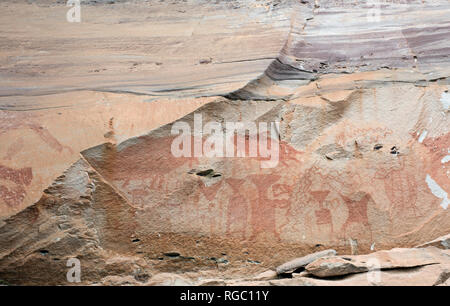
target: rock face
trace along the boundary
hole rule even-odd
[[[315,253],[299,258],[297,258],[281,265],[278,267],[276,269],[277,274],[290,273],[291,273],[300,268],[304,268],[305,267],[312,262],[315,261],[320,258],[325,257],[336,255],[336,251],[334,250],[327,250]]]
[[[363,284],[363,273],[370,273],[369,258],[377,259],[387,284],[396,284],[398,277],[389,271],[404,267],[417,275],[417,284],[446,284],[448,277],[448,251],[434,248],[382,251],[367,255],[355,254],[425,244],[450,232],[449,197],[449,75],[450,25],[442,16],[450,12],[448,1],[410,1],[380,6],[380,19],[366,16],[371,5],[358,2],[341,9],[343,4],[325,0],[276,2],[249,1],[246,5],[234,0],[235,10],[219,2],[202,18],[173,13],[160,25],[159,19],[148,19],[159,27],[178,19],[182,25],[206,19],[216,32],[200,33],[202,26],[195,27],[181,40],[181,25],[159,42],[170,49],[155,47],[167,68],[155,68],[148,80],[148,66],[135,76],[115,81],[116,73],[99,77],[74,78],[74,86],[60,83],[57,71],[49,70],[48,80],[37,76],[34,88],[23,89],[31,69],[14,62],[10,88],[3,88],[0,139],[8,145],[0,150],[0,213],[0,279],[12,284],[66,284],[67,260],[74,257],[80,259],[84,283],[127,284],[191,284],[193,279],[159,272],[184,272],[216,269],[222,273],[272,268],[298,257],[328,248],[355,256],[310,257],[300,260],[308,273],[320,278],[358,273],[344,284]],[[308,278],[271,279],[272,272],[251,280],[252,285],[327,284],[331,281]],[[233,153],[229,157],[209,156],[205,149],[213,139],[221,139]],[[240,29],[223,27],[220,14],[229,15],[232,23],[252,11],[261,23],[239,22]],[[260,129],[234,133],[228,122],[271,126],[268,143],[261,142],[268,133]],[[56,114],[53,109],[66,97],[92,99],[84,109],[79,101]],[[193,44],[184,56],[196,64],[180,60],[182,41]],[[217,123],[214,138],[203,129],[209,121]],[[61,66],[71,72],[85,69],[90,64],[82,61],[75,67]],[[261,148],[268,144],[279,155],[263,156]],[[99,61],[109,69],[120,47],[116,45],[113,57]],[[252,155],[250,142],[256,140],[258,154]],[[11,97],[28,94],[9,107]],[[188,154],[177,157],[181,143]],[[221,46],[228,46],[222,59],[218,53]],[[291,272],[292,262],[278,272]],[[101,5],[92,10],[98,14],[107,7]],[[118,60],[118,71],[123,72],[124,61]],[[249,51],[236,48],[241,40]],[[120,29],[130,30],[125,19]],[[233,41],[234,48],[218,38]],[[220,44],[212,48],[210,42],[218,40]],[[251,282],[242,278],[233,284]],[[63,10],[58,6],[41,10]],[[182,126],[187,133],[178,135]],[[159,13],[168,10],[158,6]]]

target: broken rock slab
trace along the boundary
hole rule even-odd
[[[410,268],[403,268],[379,271],[371,271],[363,273],[353,274],[331,279],[324,279],[304,277],[298,277],[290,279],[275,280],[270,281],[271,285],[296,286],[406,286],[449,286],[448,270],[449,266],[441,264],[435,264],[420,267]]]
[[[192,286],[193,284],[192,282],[185,278],[179,275],[172,273],[159,273],[151,278],[146,284],[146,285],[151,286]]]
[[[271,280],[277,278],[278,274],[276,271],[270,270],[268,270],[259,274],[252,279],[255,281],[262,281]]]
[[[411,268],[437,264],[450,264],[450,257],[448,252],[440,250],[436,248],[431,247],[424,249],[404,249],[398,248],[387,251],[381,251],[366,255],[352,256],[337,256],[319,259],[306,266],[306,271],[317,277],[331,277],[371,271],[376,270],[385,270],[405,268]]]
[[[327,277],[338,276],[357,273],[366,272],[368,271],[368,267],[364,264],[360,262],[352,262],[349,258],[334,257],[332,258],[323,258],[319,259],[306,267],[307,271],[311,274],[318,277]]]
[[[297,258],[283,264],[276,268],[276,272],[279,276],[279,274],[287,273],[291,273],[298,269],[302,267],[304,267],[311,263],[320,258],[332,256],[336,255],[336,251],[331,249],[327,250],[326,250],[307,255],[303,257]]]

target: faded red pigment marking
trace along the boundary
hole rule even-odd
[[[277,140],[270,137],[270,133],[267,131],[267,146],[269,149],[272,145],[279,144],[279,162],[284,166],[289,166],[287,162],[289,161],[300,162],[297,158],[297,154],[303,154],[303,152],[295,150],[291,145],[284,141]],[[241,137],[237,137],[237,134],[231,136],[231,141],[234,145],[233,151],[236,155],[239,140],[244,140],[245,155],[248,159],[252,160],[263,161],[269,161],[271,157],[262,157],[259,151],[260,139],[263,133],[257,134],[256,144],[257,142],[258,151],[257,149],[258,156],[254,157],[249,157],[250,153],[250,135],[246,134],[243,138]]]
[[[351,199],[341,195],[342,198],[348,210],[348,217],[342,228],[345,233],[347,227],[354,223],[362,224],[366,226],[370,226],[369,225],[367,213],[368,203],[370,199],[370,195],[365,194],[360,201],[355,201]]]
[[[39,125],[35,124],[29,124],[28,127],[38,134],[41,139],[48,145],[55,150],[59,152],[61,152],[66,147],[69,151],[73,153],[73,151],[71,148],[61,145],[59,141],[45,128]]]
[[[165,186],[165,180],[164,176],[160,175],[151,175],[150,177],[149,175],[150,185],[150,189],[157,190],[163,190],[163,189]],[[167,188],[163,191],[167,192]]]
[[[308,202],[313,201],[317,202],[322,209],[323,203],[328,195],[332,191],[328,190],[322,190],[312,191],[313,185],[313,178],[318,182],[319,182],[321,186],[330,187],[329,181],[337,182],[343,184],[339,176],[325,173],[321,173],[323,169],[313,166],[305,171],[299,180],[298,189],[296,192],[301,196],[307,195],[311,197]],[[318,185],[316,188],[320,188]]]
[[[430,151],[432,160],[430,165],[426,169],[427,173],[435,180],[437,184],[441,186],[446,192],[450,192],[449,187],[449,181],[447,172],[448,168],[447,166],[443,167],[442,160],[445,156],[449,155],[450,145],[450,132],[442,136],[434,138],[427,138],[423,143]]]
[[[23,186],[16,186],[9,189],[4,186],[0,186],[0,197],[8,206],[13,207],[21,204],[24,199],[26,192]]]
[[[325,190],[323,191],[311,191],[311,194],[315,200],[319,203],[319,205],[322,209],[323,205],[323,203],[330,192],[331,191]]]
[[[328,209],[323,207],[324,203],[324,202],[330,191],[326,190],[322,191],[312,191],[311,194],[315,200],[319,203],[319,209],[315,210],[316,222],[317,225],[329,225],[331,226],[331,230],[333,233],[333,228],[331,211]]]
[[[65,147],[69,152],[73,153],[73,150],[69,147],[61,145],[59,141],[45,128],[38,124],[33,122],[35,118],[34,118],[28,114],[24,114],[16,115],[18,114],[11,115],[4,113],[0,113],[0,134],[6,133],[11,130],[22,128],[28,128],[32,130],[39,135],[40,138],[47,144],[56,151],[61,152]]]
[[[332,211],[324,207],[324,202],[332,190],[320,190],[312,191],[313,179],[321,184],[315,188],[320,188],[320,186],[333,186],[327,183],[331,180],[339,182],[339,177],[336,178],[329,174],[322,173],[323,169],[313,166],[305,171],[298,181],[296,189],[291,198],[290,201],[295,203],[301,207],[304,212],[302,222],[305,227],[311,231],[316,227],[313,225],[320,226],[327,225],[333,234],[334,231],[332,217]],[[314,214],[309,216],[310,208],[314,209]],[[308,234],[312,236],[312,232]],[[291,216],[286,217],[291,219]]]
[[[300,154],[304,154],[304,153],[295,149],[287,143],[281,140],[280,145],[280,162],[286,166],[286,167],[290,166],[286,163],[289,161],[299,162],[298,158],[296,157]]]
[[[291,183],[291,185],[287,184],[272,184],[272,193],[274,197],[278,198],[278,204],[277,209],[284,209],[284,218],[281,218],[277,227],[279,233],[283,232],[284,228],[290,223],[289,218],[291,215],[291,204],[293,201],[294,187],[296,184],[295,178]]]
[[[257,189],[257,200],[251,202],[251,222],[252,231],[251,240],[255,239],[260,233],[271,233],[281,241],[280,235],[277,231],[276,222],[276,209],[280,207],[285,207],[289,204],[288,200],[269,199],[268,193],[272,185],[279,180],[282,176],[271,174],[262,174],[258,175],[253,175],[249,176],[250,180],[253,182]]]
[[[246,229],[248,213],[248,201],[245,196],[240,193],[240,188],[246,181],[242,179],[236,179],[230,178],[226,179],[226,183],[231,186],[233,193],[229,201],[227,209],[227,216],[226,231],[227,235],[231,235],[234,233],[240,234],[243,241],[246,237]],[[230,229],[233,224],[234,229],[232,230]]]
[[[288,197],[291,193],[292,187],[286,184],[274,184],[272,187],[273,193],[275,197],[283,196],[284,195],[288,195]]]
[[[153,185],[159,187],[166,182],[166,175],[188,163],[198,159],[191,157],[183,157],[177,158],[172,155],[171,150],[171,146],[172,142],[175,137],[158,137],[144,136],[139,138],[137,143],[129,146],[118,152],[113,144],[104,145],[104,152],[100,159],[91,157],[87,154],[84,154],[86,158],[94,168],[111,181],[125,181],[122,186],[125,188],[130,180],[143,180],[157,177],[163,182]]]
[[[211,186],[205,186],[205,184],[201,181],[198,182],[200,191],[201,191],[208,201],[213,201],[216,196],[218,191],[222,185],[222,181],[220,181],[215,184]]]
[[[344,147],[349,143],[353,143],[359,136],[364,135],[366,142],[370,143],[379,142],[384,139],[389,135],[393,134],[393,130],[386,128],[379,127],[375,128],[355,128],[347,129],[339,133],[335,138],[335,142],[340,145]]]
[[[141,181],[151,178],[146,187],[138,187],[142,191],[132,190],[136,201],[140,203],[145,200],[146,190],[151,189],[166,193],[170,192],[161,187],[167,187],[169,180],[182,180],[182,178],[170,177],[181,167],[195,166],[198,162],[197,158],[189,157],[174,158],[171,152],[171,145],[174,137],[166,137],[160,138],[148,136],[144,136],[137,139],[135,143],[119,151],[113,145],[105,145],[101,158],[96,158],[89,157],[89,151],[83,156],[107,179],[113,182],[122,182],[120,189],[130,189],[129,182],[133,180]],[[285,184],[274,184],[281,176],[271,175],[267,177],[256,175],[252,180],[256,187],[257,200],[250,208],[245,195],[239,193],[238,186],[232,182],[226,182],[234,189],[235,195],[229,201],[227,209],[228,218],[227,231],[230,233],[241,232],[243,239],[250,230],[247,226],[248,217],[251,209],[252,239],[265,232],[273,233],[279,240],[279,235],[276,228],[276,208],[282,208],[289,207],[289,199],[282,200],[270,199],[268,193],[272,188],[274,196],[292,195],[292,187]],[[281,143],[280,156],[280,161],[293,161],[298,162],[297,157],[298,152],[285,143]],[[209,201],[213,201],[222,191],[220,183],[208,187],[199,185],[201,191]],[[286,164],[281,163],[276,169],[285,168]],[[185,195],[189,197],[198,197],[198,192],[192,195]],[[255,160],[265,160],[262,158],[249,158]]]
[[[17,129],[25,126],[32,118],[31,114],[20,112],[12,112],[0,111],[0,135],[7,132],[11,130]]]
[[[413,211],[415,215],[417,209],[416,205],[417,199],[417,185],[416,178],[411,176],[406,170],[401,170],[397,171],[392,171],[384,181],[385,189],[387,195],[391,203],[391,208],[396,210],[398,214],[408,211]]]
[[[335,192],[340,198],[338,202],[346,207],[348,212],[348,216],[345,222],[335,234],[341,234],[346,235],[347,228],[353,224],[360,224],[367,226],[367,230],[371,235],[367,213],[368,201],[371,200],[370,195],[365,195],[361,201],[354,201],[342,195],[342,190],[346,188],[350,181],[333,169],[332,171],[314,166],[305,171],[299,181],[298,188],[296,191],[297,197],[293,199],[299,203],[308,211],[312,202],[319,207],[315,209],[312,215],[305,214],[303,222],[306,228],[311,230],[311,234],[313,234],[314,225],[319,226],[321,231],[323,226],[327,225],[331,231],[332,236],[334,232],[333,215],[337,210],[323,207],[330,193]],[[312,191],[313,185],[318,190]],[[319,190],[322,185],[325,190]],[[326,190],[327,186],[331,190]],[[333,194],[333,198],[337,197]]]
[[[437,158],[441,158],[448,154],[448,150],[450,147],[450,133],[434,138],[426,138],[423,142],[422,144],[428,148],[431,152],[439,156]]]
[[[19,137],[12,145],[10,145],[7,151],[4,159],[7,160],[9,160],[23,149],[24,145],[24,143],[23,138]]]
[[[149,194],[149,191],[148,191],[146,186],[143,186],[143,184],[141,184],[142,188],[140,189],[135,189],[127,191],[128,194],[131,195],[132,203],[139,207],[143,207],[144,206],[146,202],[146,198]]]
[[[214,215],[212,211],[218,209],[222,212],[222,206],[220,202],[218,208],[216,205],[217,202],[213,202],[218,192],[224,183],[222,180],[211,186],[205,186],[204,182],[199,179],[198,184],[200,191],[205,197],[209,201],[208,210],[208,215],[210,216]],[[214,218],[210,218],[210,233],[214,233],[218,223]],[[200,194],[196,192],[193,201],[196,205],[195,209],[199,210],[198,209],[198,204],[200,201]]]
[[[178,168],[187,163],[195,164],[198,160],[194,157],[183,157],[177,158],[172,155],[171,150],[171,144],[176,136],[166,137],[158,137],[144,136],[139,138],[138,142],[120,151],[116,151],[112,148],[106,149],[101,159],[93,158],[85,156],[91,164],[108,177],[112,177],[116,180],[125,180],[131,176],[135,179],[147,178],[150,173],[166,174]],[[280,161],[286,161],[290,160],[297,161],[296,154],[300,153],[284,142],[280,142]],[[249,160],[268,160],[268,158],[256,157],[254,158],[248,157]],[[191,144],[193,149],[193,137],[189,136],[191,139]],[[248,156],[248,142],[246,148],[246,156]]]
[[[25,197],[26,193],[24,186],[31,184],[32,178],[32,168],[23,168],[18,170],[7,167],[0,165],[0,179],[12,182],[16,185],[9,188],[3,185],[0,186],[0,197],[7,205],[11,207],[16,206],[21,204]]]

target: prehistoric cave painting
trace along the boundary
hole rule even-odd
[[[45,143],[53,149],[58,152],[62,152],[63,149],[67,149],[70,153],[73,153],[73,151],[70,147],[66,146],[63,146],[49,131],[49,130],[42,126],[38,124],[32,123],[28,123],[27,127],[34,131]]]
[[[288,199],[290,195],[293,187],[287,184],[274,184],[272,187],[272,191],[274,196],[278,198],[283,197],[287,199]]]
[[[23,149],[24,145],[24,141],[22,137],[19,137],[11,144],[7,150],[6,154],[4,158],[6,160],[10,160],[18,153]]]
[[[348,237],[348,228],[354,225],[358,226],[358,231],[357,229],[354,233],[350,233],[354,239],[358,236],[364,235],[366,231],[362,230],[360,226],[364,226],[367,231],[371,233],[367,212],[368,208],[368,204],[371,199],[369,194],[358,193],[349,197],[341,195],[341,197],[347,207],[348,215],[347,219],[342,227],[342,232]]]
[[[436,182],[442,186],[449,186],[450,172],[449,168],[450,166],[450,162],[444,160],[448,160],[445,158],[450,155],[450,133],[434,138],[427,138],[423,141],[423,145],[428,149],[431,157],[430,165],[426,170],[429,175],[434,178]],[[447,192],[450,192],[448,189]]]
[[[393,171],[389,173],[384,182],[385,186],[385,190],[388,197],[391,203],[391,215],[393,215],[392,210],[396,210],[397,214],[401,214],[401,212],[412,211],[417,216],[417,209],[416,205],[417,199],[417,183],[415,178],[410,176],[412,174],[405,171],[399,170],[397,171]]]
[[[25,185],[26,186],[30,185],[33,177],[31,168],[14,169],[4,166],[0,165],[0,200],[4,201],[9,207],[14,207],[20,205],[25,197],[26,193]]]
[[[226,231],[227,235],[240,235],[244,241],[246,237],[246,232],[248,212],[248,201],[244,193],[243,195],[240,190],[241,186],[245,183],[245,179],[237,179],[229,178],[225,181],[232,189],[233,194],[230,199],[228,205],[227,210],[226,227]]]
[[[419,208],[426,209],[430,211],[442,208],[447,209],[447,198],[446,194],[450,194],[450,172],[449,168],[450,164],[450,133],[445,134],[437,137],[432,137],[424,138],[422,142],[416,140],[413,144],[416,152],[418,152],[422,158],[421,177],[418,181],[419,185],[421,183],[427,184],[425,188],[427,196],[432,195],[431,200],[426,202],[430,204],[427,208],[425,204],[421,204]],[[437,202],[441,205],[436,205]]]
[[[127,189],[131,188],[129,185],[131,181],[145,181],[148,189],[166,192],[166,194],[169,190],[169,181],[176,182],[177,180],[168,178],[173,172],[186,166],[186,168],[192,168],[193,164],[197,162],[197,158],[189,157],[184,157],[176,158],[171,153],[171,143],[175,137],[158,137],[144,136],[139,138],[139,142],[124,148],[118,151],[115,145],[111,144],[104,144],[102,155],[93,154],[91,157],[90,152],[82,153],[87,161],[101,174],[110,181],[115,183],[119,189]]]
[[[295,150],[291,145],[284,141],[277,139],[274,140],[271,136],[268,130],[266,135],[267,141],[266,145],[271,154],[275,154],[274,153],[271,148],[272,145],[278,145],[278,164],[275,165],[276,168],[281,167],[290,167],[289,162],[293,162],[298,163],[299,159],[298,158],[303,152]],[[261,144],[260,143],[263,133],[261,133],[256,136],[256,141],[258,149],[257,156],[250,156],[250,137],[247,133],[243,138],[236,137],[233,134],[231,143],[235,143],[234,144],[233,152],[237,152],[238,148],[238,140],[245,140],[243,147],[245,150],[244,155],[248,161],[253,160],[260,162],[269,161],[271,157],[263,157],[262,153],[259,149]],[[249,163],[241,163],[242,166],[247,167],[249,166]]]
[[[399,216],[405,217],[411,215],[411,212],[415,217],[417,214],[417,208],[416,204],[418,195],[417,194],[417,184],[415,176],[414,178],[415,168],[407,169],[407,163],[406,158],[413,158],[411,157],[406,157],[397,160],[392,164],[379,170],[375,175],[375,178],[383,180],[385,192],[390,202],[389,213],[391,220],[395,219]]]
[[[146,200],[150,194],[148,190],[148,186],[142,182],[138,188],[129,190],[128,191],[127,193],[131,196],[131,203],[137,207],[142,208],[145,206]]]
[[[318,204],[319,202],[319,208],[315,210],[316,224],[316,225],[320,226],[321,225],[328,225],[330,226],[331,234],[334,232],[333,227],[332,217],[330,209],[324,207],[324,202],[330,192],[329,190],[325,190],[323,191],[311,191],[311,194],[316,201]]]
[[[317,166],[313,166],[306,170],[305,170],[298,182],[296,192],[302,199],[301,203],[305,206],[309,206],[310,202],[317,203],[320,208],[323,208],[323,204],[328,196],[333,190],[333,185],[329,184],[330,181],[332,181],[340,185],[341,185],[340,178],[332,173],[328,173],[329,171],[321,168]]]
[[[323,209],[323,203],[330,192],[329,190],[321,190],[319,191],[311,191],[311,194],[315,200],[319,203],[321,209],[322,207]]]
[[[331,227],[331,232],[333,232],[333,228],[331,212],[329,209],[325,208],[322,208],[315,210],[316,222],[317,225],[330,225]]]
[[[446,134],[439,137],[435,137],[435,138],[431,137],[427,138],[423,141],[423,145],[429,149],[430,151],[438,156],[437,158],[443,157],[443,156],[448,154],[448,150],[450,149],[450,133],[446,133]]]
[[[299,163],[300,162],[298,158],[303,152],[297,150],[287,143],[283,141],[280,141],[280,148],[279,157],[281,166],[288,167],[290,167],[289,162]]]
[[[313,230],[313,224],[315,224],[320,232],[325,231],[330,233],[330,237],[334,234],[334,230],[332,214],[332,210],[325,205],[326,199],[328,196],[332,194],[331,186],[327,184],[329,178],[327,175],[321,172],[320,168],[314,166],[307,170],[299,182],[303,195],[301,200],[303,205],[310,206],[303,209],[304,218],[309,220],[309,230]],[[319,185],[313,188],[323,188],[323,190],[312,190],[313,186],[313,180],[317,181]]]
[[[290,216],[292,226],[297,227],[304,232],[306,236],[316,236],[321,235],[327,239],[336,239],[340,237],[350,237],[357,238],[363,235],[372,235],[367,211],[369,203],[373,200],[370,195],[365,193],[352,193],[352,191],[359,188],[352,182],[356,180],[351,171],[345,176],[342,172],[340,176],[334,171],[317,166],[313,166],[304,172],[297,184],[296,188],[291,200],[297,206],[295,216]],[[294,218],[301,219],[301,221],[295,221]]]

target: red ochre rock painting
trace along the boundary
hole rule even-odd
[[[159,284],[167,277],[179,282],[179,277],[156,274],[209,269],[185,280],[229,284],[210,271],[235,273],[245,278],[310,253],[333,247],[341,256],[351,248],[352,253],[420,245],[450,233],[448,198],[450,193],[448,161],[450,142],[448,119],[449,88],[448,33],[448,0],[409,1],[404,9],[386,2],[380,22],[366,22],[366,3],[342,7],[342,1],[321,0],[319,9],[310,1],[235,1],[232,9],[222,1],[191,0],[140,7],[116,6],[103,15],[108,6],[90,6],[97,19],[90,27],[98,38],[106,30],[103,42],[113,33],[116,41],[89,49],[87,32],[73,38],[72,44],[84,52],[82,57],[57,45],[64,26],[71,26],[63,19],[45,18],[67,8],[8,3],[8,11],[41,16],[29,19],[37,26],[27,27],[26,19],[5,13],[6,22],[26,31],[4,31],[2,77],[7,82],[0,87],[0,204],[5,215],[0,218],[0,282],[15,284],[68,284],[66,259],[78,256],[82,263],[82,279],[97,284],[117,282]],[[245,136],[246,143],[231,141],[246,157],[174,157],[170,149],[175,138],[170,129],[180,122],[196,128],[196,114],[201,114],[203,123],[215,121],[223,132],[233,131],[226,123],[258,123],[257,140],[265,139],[259,124],[276,123],[269,134],[279,141],[279,163],[273,168],[260,167],[270,157],[248,157],[252,135]],[[415,269],[403,269],[391,277],[425,274],[432,285],[447,284],[445,268],[421,259]],[[273,279],[263,284],[304,284],[304,277],[293,279]],[[405,258],[394,257],[392,263],[379,256],[388,268]],[[144,29],[139,35],[129,35],[131,25]],[[187,134],[193,150],[196,144],[205,145],[205,137],[198,143]],[[165,21],[169,27],[167,33],[157,33]],[[119,21],[126,15],[132,16],[133,24]],[[62,58],[72,58],[66,66],[59,62]],[[206,30],[192,29],[200,22]]]
[[[357,194],[352,198],[341,196],[344,202],[347,207],[348,215],[347,219],[342,227],[342,231],[347,234],[347,232],[351,226],[356,224],[358,227],[357,231],[353,235],[352,237],[364,235],[367,232],[371,234],[371,232],[367,213],[368,207],[368,203],[371,199],[370,195],[366,194]],[[360,227],[363,226],[363,228]]]
[[[259,169],[261,157],[207,159],[190,157],[174,158],[170,152],[170,147],[173,137],[160,137],[142,136],[134,143],[118,149],[112,145],[105,145],[101,154],[86,154],[85,158],[136,207],[157,212],[162,218],[176,220],[188,211],[191,225],[206,233],[218,235],[224,234],[247,241],[268,239],[298,241],[302,235],[327,237],[330,244],[350,238],[368,242],[378,238],[372,231],[382,221],[368,215],[369,206],[376,210],[376,204],[369,192],[358,189],[371,181],[382,187],[376,192],[384,192],[390,202],[388,212],[378,211],[379,215],[388,217],[391,223],[383,226],[391,227],[403,214],[413,218],[422,214],[416,210],[418,186],[416,177],[410,173],[417,173],[415,156],[411,155],[387,165],[380,165],[372,178],[357,172],[350,160],[344,172],[335,169],[316,165],[309,168],[300,159],[305,153],[296,150],[284,141],[280,142],[280,162],[274,169]],[[222,164],[221,177],[212,183],[194,173],[188,174],[192,169],[209,168],[215,163]],[[209,214],[208,219],[196,220],[194,215],[202,215]],[[172,210],[173,204],[183,209]],[[298,232],[301,227],[305,232]],[[204,226],[205,222],[211,225]]]
[[[433,198],[431,194],[419,195],[418,190],[423,187],[418,183],[417,176],[422,166],[429,167],[429,160],[421,161],[413,153],[394,160],[386,164],[381,160],[367,158],[359,164],[353,159],[337,162],[317,159],[313,152],[297,150],[284,140],[279,142],[279,162],[275,168],[261,169],[261,161],[269,159],[264,157],[248,157],[249,147],[245,145],[245,158],[236,157],[228,158],[183,157],[175,158],[171,152],[171,147],[174,137],[162,132],[162,136],[151,134],[133,139],[118,145],[108,143],[82,152],[84,159],[134,208],[138,209],[137,219],[150,217],[155,221],[151,227],[152,231],[173,231],[222,236],[243,241],[272,241],[309,244],[324,243],[334,245],[350,238],[369,244],[378,239],[385,241],[403,216],[407,216],[408,224],[416,220],[423,222],[427,217],[423,209],[417,210],[419,199]],[[7,189],[3,185],[1,193],[20,202],[24,193],[18,189]],[[216,178],[197,176],[198,169],[212,169],[221,173]],[[386,210],[381,209],[373,196],[373,192],[383,195],[389,202]],[[415,145],[425,147],[447,145],[446,138],[439,138],[437,144],[430,143],[431,139],[426,139],[424,143]],[[368,139],[376,142],[390,134],[379,129],[374,132],[383,136]],[[376,232],[382,222],[382,235]],[[340,136],[343,143],[349,137]],[[189,135],[192,147],[195,141]],[[442,156],[442,151],[436,151],[436,155]],[[438,162],[438,158],[433,158],[433,163]],[[145,224],[145,219],[136,224]],[[370,170],[366,172],[361,165]],[[239,144],[234,140],[235,148]],[[436,181],[443,181],[439,176]]]
[[[33,177],[31,168],[14,169],[4,166],[0,165],[0,199],[4,201],[9,207],[13,207],[21,204],[26,195],[26,191],[25,187],[30,185]]]

